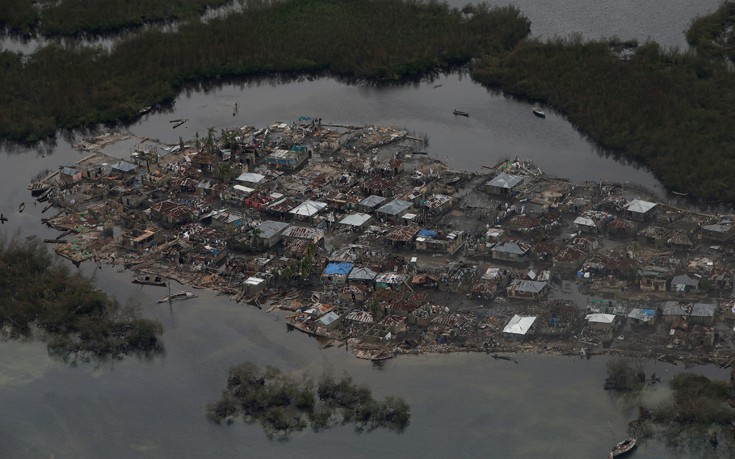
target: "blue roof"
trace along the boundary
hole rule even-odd
[[[79,173],[81,172],[73,168],[68,167],[64,167],[62,171],[64,175],[75,175]]]
[[[353,263],[349,262],[333,262],[328,264],[324,271],[324,274],[329,275],[345,275],[345,276],[349,274],[353,267]]]
[[[422,229],[418,232],[418,236],[423,237],[432,238],[436,238],[438,234],[437,232],[432,230],[426,229]]]

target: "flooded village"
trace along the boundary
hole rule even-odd
[[[196,289],[211,289],[284,322],[284,327],[317,336],[320,346],[344,346],[358,357],[379,360],[402,354],[429,352],[483,351],[508,360],[507,352],[557,353],[586,356],[607,353],[647,356],[668,362],[731,364],[734,340],[735,302],[732,298],[734,222],[731,215],[713,215],[671,207],[643,189],[620,184],[594,182],[576,183],[547,175],[527,160],[511,158],[472,172],[456,171],[422,151],[427,139],[394,127],[326,125],[318,118],[303,117],[296,121],[266,126],[213,130],[173,146],[120,134],[104,134],[78,144],[84,158],[28,185],[32,195],[43,205],[44,223],[59,231],[58,238],[46,240],[58,254],[74,262],[107,263],[131,272],[131,283],[160,286],[162,302],[194,297]]]

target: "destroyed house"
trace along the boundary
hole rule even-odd
[[[423,229],[418,232],[414,241],[416,250],[437,253],[446,253],[453,254],[465,243],[465,232],[459,231],[442,234],[432,230]]]
[[[553,268],[564,271],[577,271],[584,262],[587,255],[584,251],[572,246],[566,246],[559,249],[553,256]]]
[[[283,238],[291,240],[294,239],[306,240],[312,243],[317,244],[323,240],[324,236],[324,232],[318,229],[314,228],[298,226],[290,226],[283,231]]]
[[[227,231],[233,231],[237,230],[242,226],[243,220],[242,215],[229,211],[220,211],[216,212],[212,212],[212,226],[217,228],[221,228]]]
[[[544,297],[548,291],[548,283],[544,282],[527,280],[515,279],[507,288],[508,297],[530,299],[538,299]]]
[[[364,193],[372,195],[384,196],[388,197],[394,195],[398,184],[397,180],[377,176],[364,180],[361,184],[361,189]]]
[[[161,233],[153,229],[139,230],[134,229],[128,231],[122,235],[122,245],[127,248],[137,251],[141,251],[155,246],[163,240]]]
[[[267,213],[278,216],[283,218],[284,217],[291,216],[290,211],[300,204],[298,200],[292,197],[284,197],[277,200],[270,202],[266,207]]]
[[[394,290],[400,290],[403,286],[406,280],[405,276],[401,274],[391,272],[379,274],[375,278],[375,285],[376,289],[381,289],[390,288]]]
[[[656,317],[656,309],[651,309],[633,308],[628,314],[627,316],[633,324],[638,325],[647,325],[651,326],[655,325]]]
[[[222,191],[221,198],[225,203],[243,206],[245,205],[245,201],[255,190],[252,188],[247,187],[243,185],[234,185]]]
[[[284,170],[293,171],[299,168],[308,161],[310,154],[306,147],[302,146],[295,146],[288,150],[284,149],[276,149],[266,156],[265,161],[268,166],[277,170]]]
[[[201,151],[195,155],[191,156],[191,164],[195,167],[203,172],[211,172],[213,169],[213,165],[215,161],[215,156],[207,152]]]
[[[511,218],[506,224],[505,226],[511,230],[523,233],[533,231],[538,229],[541,227],[541,223],[540,219],[526,215],[516,215]]]
[[[645,228],[638,233],[638,237],[641,242],[651,245],[657,248],[661,248],[665,245],[669,238],[669,231],[664,228],[656,226],[650,226]]]
[[[507,241],[501,242],[492,247],[491,251],[493,260],[494,259],[516,262],[522,262],[528,259],[531,251],[529,245],[524,242],[516,240],[509,240]]]
[[[401,246],[405,246],[409,244],[420,229],[416,226],[395,226],[392,230],[388,232],[384,238],[385,241],[394,245]]]
[[[666,291],[667,287],[668,279],[670,275],[670,271],[666,268],[655,266],[647,266],[638,271],[638,275],[640,279],[639,281],[639,285],[642,290],[655,291]]]
[[[631,220],[620,218],[618,218],[607,224],[607,230],[609,235],[617,237],[628,237],[633,235],[637,232],[638,224]]]
[[[735,234],[735,225],[731,222],[722,222],[720,223],[701,226],[701,236],[704,238],[716,241],[724,242],[730,240]]]
[[[515,189],[521,184],[523,183],[523,176],[515,176],[502,172],[485,184],[485,189],[491,193],[506,196],[510,196]]]
[[[379,218],[388,220],[397,223],[401,217],[407,213],[412,206],[412,202],[396,199],[380,207],[376,211],[376,213]]]
[[[281,240],[283,232],[289,227],[288,223],[276,221],[264,221],[253,230],[253,234],[257,245],[262,247],[269,248],[273,247]]]
[[[163,225],[169,227],[183,224],[192,221],[194,214],[194,210],[190,207],[179,204],[169,200],[167,200],[154,204],[150,209],[152,217],[162,222]]]
[[[420,200],[420,204],[424,206],[428,210],[429,214],[436,216],[444,213],[451,209],[453,201],[451,197],[446,195],[440,194],[432,194],[428,199],[424,200]]]
[[[335,285],[341,285],[346,284],[348,276],[353,267],[353,263],[347,262],[330,262],[323,271],[321,279],[324,284]]]

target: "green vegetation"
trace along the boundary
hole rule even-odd
[[[148,23],[193,18],[201,15],[210,7],[218,7],[228,4],[232,0],[95,0],[93,5],[84,0],[3,0],[0,10],[0,23],[13,32],[28,35],[56,36],[60,35],[67,36],[86,34],[104,34],[122,31],[134,27],[138,27]]]
[[[139,317],[134,307],[122,305],[94,287],[93,282],[78,272],[72,273],[68,267],[57,262],[42,243],[34,241],[22,242],[0,236],[0,327],[5,335],[13,337],[30,336],[37,330],[46,336],[49,350],[53,355],[66,359],[78,357],[84,359],[118,358],[127,353],[149,353],[159,351],[161,347],[158,337],[163,332],[160,323]]]
[[[171,103],[183,86],[200,82],[277,73],[329,73],[340,77],[392,80],[422,77],[428,72],[467,63],[474,55],[508,51],[529,32],[529,22],[514,8],[469,7],[464,13],[442,4],[387,0],[291,0],[280,3],[252,2],[245,12],[206,22],[192,21],[179,27],[176,33],[150,29],[122,41],[111,51],[96,48],[49,45],[26,57],[6,51],[0,54],[0,88],[0,137],[17,141],[32,142],[54,136],[58,129],[93,127],[98,123],[131,122],[143,107]]]
[[[355,385],[350,377],[344,377],[338,381],[326,376],[321,379],[315,392],[314,384],[308,379],[297,380],[284,374],[280,370],[270,367],[262,369],[249,361],[229,369],[227,387],[218,401],[208,404],[206,408],[208,418],[218,424],[224,421],[231,423],[234,418],[241,417],[248,423],[259,422],[269,437],[287,438],[292,432],[301,431],[310,426],[315,432],[337,425],[354,424],[356,432],[370,431],[380,428],[386,428],[401,433],[408,426],[410,418],[410,408],[403,400],[391,397],[382,402],[375,401],[369,388]]]
[[[705,19],[695,20],[688,36],[699,52],[666,51],[651,41],[639,46],[634,42],[623,42],[619,40],[583,42],[579,36],[542,42],[535,40],[524,41],[508,54],[483,57],[473,68],[472,77],[487,86],[501,88],[508,93],[548,103],[566,116],[581,130],[604,147],[647,166],[670,188],[710,200],[735,200],[735,157],[731,154],[735,141],[735,75],[717,53],[707,51],[716,24],[724,26],[726,21]],[[735,3],[725,3],[714,16],[719,19],[726,11],[731,23]],[[732,42],[732,28],[727,39]],[[716,47],[724,53],[725,47]]]
[[[722,60],[729,59],[730,62],[735,63],[735,2],[724,2],[715,12],[710,15],[697,18],[693,21],[686,34],[687,41],[697,52],[699,56],[709,58],[713,60]]]

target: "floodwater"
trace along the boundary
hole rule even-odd
[[[116,363],[69,365],[49,359],[42,342],[6,342],[0,344],[0,457],[368,457],[518,457],[577,458],[603,457],[636,413],[602,391],[606,360],[551,356],[519,356],[517,365],[481,354],[431,355],[393,359],[379,369],[339,348],[320,350],[316,342],[297,332],[287,333],[283,316],[232,303],[210,292],[197,292],[201,297],[170,306],[155,303],[168,292],[161,288],[133,286],[130,273],[106,266],[96,272],[97,284],[123,301],[131,299],[140,303],[143,314],[162,320],[166,352],[147,361],[132,357]],[[577,181],[605,179],[661,187],[650,173],[606,157],[553,111],[543,120],[532,116],[529,104],[489,93],[458,73],[422,83],[388,87],[350,86],[331,79],[301,80],[281,84],[267,80],[181,95],[170,113],[151,113],[129,128],[131,133],[173,143],[206,133],[207,128],[290,121],[304,114],[343,124],[394,124],[429,136],[428,152],[463,170],[477,170],[502,158],[517,156],[533,159],[542,170]],[[319,376],[324,370],[338,376],[347,371],[359,383],[368,384],[378,396],[395,395],[405,398],[412,407],[411,424],[403,435],[378,431],[357,436],[348,426],[317,434],[301,432],[286,442],[269,441],[258,426],[213,426],[204,417],[204,404],[217,398],[225,382],[227,367],[246,360]],[[580,30],[586,35],[674,37],[693,15],[710,11],[717,2],[596,2],[593,8],[583,1],[521,1],[520,6],[533,19],[535,34],[550,35]],[[23,237],[35,234],[40,238],[56,235],[40,225],[41,206],[34,206],[25,186],[38,172],[71,163],[83,157],[61,139],[54,149],[0,153],[0,212],[11,219],[0,230]],[[653,442],[639,447],[635,458],[666,458],[673,453]],[[649,362],[650,368],[666,381],[677,368]],[[188,117],[190,122],[174,130],[168,120]],[[665,396],[665,385],[659,385],[647,396],[657,398]],[[122,146],[107,151],[126,158],[131,153]],[[453,117],[453,107],[470,112],[470,118]],[[709,366],[701,370],[713,376],[727,376]],[[637,4],[644,12],[633,16],[628,9]],[[21,201],[28,202],[24,213],[17,210]],[[236,101],[240,110],[232,116]]]

